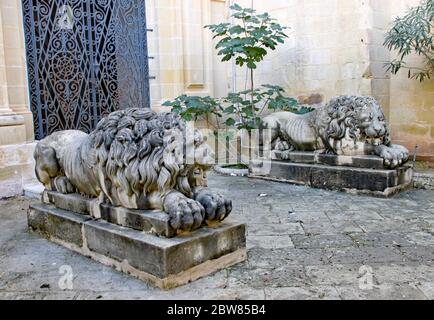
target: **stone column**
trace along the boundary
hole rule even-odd
[[[16,144],[26,142],[26,133],[23,116],[16,113],[10,107],[10,94],[8,86],[6,61],[5,46],[5,41],[3,23],[3,17],[4,13],[2,9],[3,5],[3,1],[0,8],[0,145]]]
[[[12,123],[20,122],[19,125],[24,125],[25,131],[24,141],[22,139],[21,128],[17,131],[10,129],[9,137],[6,143],[20,143],[25,141],[29,142],[34,140],[33,123],[33,117],[29,108],[26,69],[25,53],[21,1],[0,1],[0,49],[1,53],[0,64],[0,84],[2,88],[2,102],[3,108],[8,108],[8,113],[12,112],[17,114],[13,116],[13,120],[0,120],[0,126],[6,122],[9,127]],[[4,135],[0,135],[0,143],[7,144],[2,141]]]
[[[0,198],[21,195],[25,186],[36,182],[34,171],[33,151],[36,143],[25,143],[33,140],[33,122],[32,115],[28,108],[28,99],[25,60],[24,38],[21,23],[21,0],[0,0]]]

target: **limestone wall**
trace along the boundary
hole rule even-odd
[[[0,144],[19,143],[25,141],[34,141],[33,124],[33,118],[29,109],[27,80],[26,75],[26,64],[22,16],[21,1],[17,0],[2,0],[0,3],[0,113],[13,113],[18,115],[15,129],[10,128],[9,133],[1,129],[4,125],[4,121],[0,119],[0,132],[3,132],[0,137]]]
[[[150,60],[150,75],[155,76],[155,80],[150,80],[152,107],[156,110],[168,110],[161,107],[161,103],[184,93],[192,95],[210,96],[221,96],[226,94],[228,81],[227,72],[227,64],[220,64],[213,49],[211,32],[203,28],[206,24],[216,23],[227,19],[227,5],[225,0],[148,0],[147,4],[147,19],[148,27],[154,31],[148,34],[148,45],[149,55],[154,58]]]
[[[429,80],[422,84],[415,80],[408,80],[405,72],[396,75],[390,75],[383,66],[394,56],[383,47],[384,35],[397,15],[402,15],[408,7],[418,4],[419,0],[270,0],[266,1],[238,0],[239,5],[252,6],[259,11],[267,11],[281,23],[291,28],[288,32],[290,38],[275,51],[270,53],[256,72],[255,80],[256,84],[267,83],[274,83],[282,85],[290,95],[297,96],[319,93],[327,100],[336,95],[349,94],[372,95],[378,99],[385,110],[391,126],[393,141],[406,145],[411,151],[418,144],[418,154],[423,159],[434,160],[434,80]],[[244,70],[237,69],[237,90],[245,89],[246,84],[246,74]],[[413,62],[420,63],[420,59],[416,57]]]
[[[395,140],[400,143],[406,144],[409,148],[413,148],[416,144],[419,146],[418,155],[434,161],[434,79],[428,80],[421,84],[419,81],[408,79],[405,70],[397,75],[392,75],[390,82],[390,103],[393,109],[391,107],[390,118]],[[393,4],[391,7],[391,17],[403,14],[408,6],[417,4],[418,0],[393,0]],[[421,63],[421,59],[416,56],[409,60],[409,64],[418,65]]]
[[[22,22],[21,0],[0,0],[0,7],[0,198],[12,196],[21,194],[25,185],[35,183],[33,152],[34,148],[33,117],[29,110],[24,41]]]

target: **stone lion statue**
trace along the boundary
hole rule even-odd
[[[146,109],[132,108],[113,112],[99,122],[95,130],[89,134],[75,130],[68,130],[56,132],[38,142],[34,154],[37,178],[49,190],[54,190],[64,193],[78,192],[89,197],[96,197],[113,205],[134,209],[159,209],[165,211],[170,217],[170,224],[176,230],[191,231],[201,226],[202,222],[213,220],[221,221],[231,212],[232,202],[221,195],[206,188],[206,172],[214,164],[214,154],[199,131],[188,128],[179,116],[173,113],[158,114]]]
[[[263,121],[263,127],[271,129],[272,150],[283,151],[282,156],[285,160],[285,153],[295,150],[306,151],[321,150],[328,153],[351,156],[358,155],[377,155],[384,159],[385,168],[395,168],[406,162],[409,156],[409,152],[405,147],[391,143],[389,131],[383,111],[375,99],[367,96],[339,96],[309,113],[300,115],[289,112],[277,112],[265,117]]]

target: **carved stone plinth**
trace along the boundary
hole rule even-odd
[[[172,288],[189,282],[246,259],[245,239],[245,225],[241,224],[226,222],[213,226],[203,227],[191,233],[182,234],[172,238],[157,236],[149,226],[158,224],[159,217],[150,213],[149,217],[145,217],[146,213],[136,213],[144,216],[138,220],[144,222],[140,225],[132,223],[135,229],[108,222],[102,219],[95,220],[87,212],[86,205],[90,204],[90,199],[86,202],[78,195],[65,195],[50,192],[46,194],[56,205],[63,207],[71,200],[70,211],[58,208],[52,204],[41,203],[30,206],[28,213],[28,222],[30,230],[42,235],[50,240],[86,256],[162,288]],[[131,211],[119,213],[118,220],[124,222],[133,217]],[[162,218],[159,223],[164,224]],[[71,209],[81,212],[72,212]],[[109,208],[108,211],[117,209]]]
[[[254,161],[250,162],[249,177],[259,178],[305,185],[316,188],[329,189],[361,194],[366,194],[383,197],[387,197],[395,194],[410,187],[412,182],[413,170],[410,165],[404,165],[395,169],[383,169],[383,159],[376,156],[347,156],[327,155],[310,152],[290,152],[285,154],[286,160],[279,160],[280,152],[275,152],[274,156],[277,160],[259,161]]]
[[[176,231],[170,226],[169,217],[166,213],[158,210],[137,210],[120,207],[115,207],[108,204],[99,204],[96,199],[87,198],[75,193],[73,194],[63,194],[59,192],[44,190],[42,197],[42,201],[47,204],[52,204],[57,208],[90,216],[99,220],[99,218],[118,225],[153,234],[170,238],[176,235]]]

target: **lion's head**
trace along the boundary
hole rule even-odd
[[[374,98],[365,96],[340,96],[333,99],[329,102],[319,111],[316,122],[321,140],[330,149],[339,154],[349,155],[366,154],[368,149],[382,144],[386,145],[390,144],[389,131],[384,114],[379,104]]]
[[[145,109],[132,108],[113,112],[98,123],[96,130],[90,134],[91,149],[94,154],[96,164],[94,170],[102,190],[113,205],[119,205],[129,208],[148,209],[153,194],[163,194],[171,189],[176,189],[190,198],[192,195],[192,187],[197,184],[205,184],[205,172],[214,162],[214,155],[211,149],[206,143],[199,131],[187,127],[185,122],[177,115],[173,113],[158,113]]]

